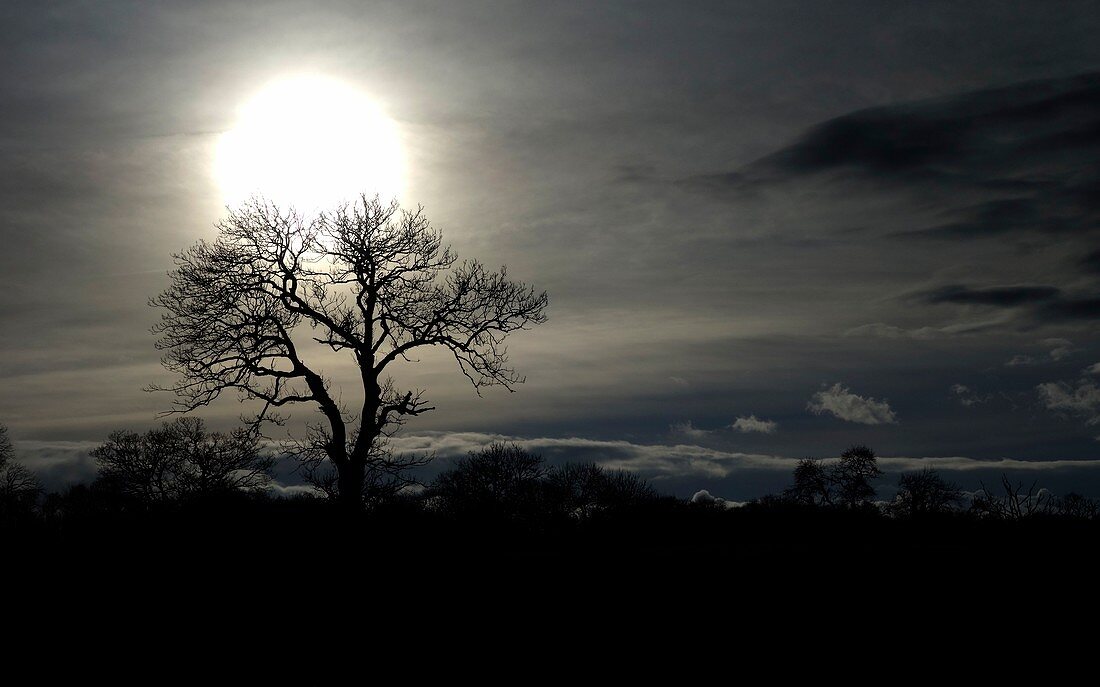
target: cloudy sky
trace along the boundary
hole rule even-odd
[[[407,425],[401,448],[436,448],[444,459],[498,438],[514,439],[556,460],[587,459],[641,471],[663,490],[687,496],[700,487],[735,500],[782,488],[794,458],[835,455],[854,442],[872,445],[893,472],[933,464],[967,487],[1005,472],[1058,489],[1100,495],[1100,392],[1100,9],[1096,2],[553,2],[131,2],[9,2],[0,5],[0,413],[24,459],[55,485],[88,477],[87,451],[114,429],[152,427],[171,399],[141,389],[166,378],[148,330],[158,316],[146,301],[166,286],[172,253],[213,234],[227,199],[214,168],[220,140],[238,125],[241,109],[270,83],[298,75],[334,78],[364,93],[395,125],[404,166],[402,201],[420,205],[459,253],[497,266],[551,294],[550,322],[511,341],[512,360],[528,379],[515,395],[491,389],[480,399],[443,357],[427,355],[398,381],[427,388],[438,410]],[[215,427],[230,427],[241,408],[229,399],[201,414]],[[340,380],[351,364],[334,362],[325,370]]]

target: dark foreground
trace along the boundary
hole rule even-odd
[[[26,592],[20,601],[90,598],[223,600],[237,604],[337,603],[337,598],[378,608],[420,603],[451,604],[548,600],[559,595],[611,599],[639,594],[652,601],[707,595],[714,604],[753,598],[748,589],[766,589],[790,600],[814,598],[822,588],[881,600],[905,595],[999,588],[1034,591],[1040,580],[1055,580],[1064,588],[1095,579],[1100,522],[1047,516],[1015,520],[987,520],[960,513],[913,519],[888,518],[876,512],[797,507],[698,508],[670,498],[584,520],[525,521],[486,515],[454,518],[399,504],[354,516],[320,500],[240,499],[217,503],[176,504],[134,512],[91,513],[61,521],[33,521],[4,531],[4,575]]]

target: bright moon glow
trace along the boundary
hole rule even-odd
[[[282,205],[291,205],[304,213],[327,208],[341,201],[353,199],[361,193],[379,194],[384,201],[402,195],[404,179],[403,156],[397,127],[364,94],[337,80],[320,77],[296,77],[271,83],[241,109],[236,127],[222,136],[218,145],[215,173],[226,202],[232,207],[257,194]]]

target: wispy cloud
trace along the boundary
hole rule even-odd
[[[1056,411],[1064,411],[1084,418],[1089,426],[1100,424],[1100,388],[1092,381],[1083,379],[1073,383],[1063,381],[1043,383],[1037,386],[1037,391],[1043,403],[1048,409]]]
[[[676,434],[698,439],[703,438],[713,433],[713,431],[695,427],[689,419],[688,421],[670,424],[670,431]]]
[[[980,395],[976,393],[971,389],[965,385],[959,384],[954,384],[950,389],[952,393],[962,406],[971,407],[985,402],[991,398],[987,395]]]

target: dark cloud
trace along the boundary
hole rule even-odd
[[[796,143],[762,159],[748,169],[758,178],[786,181],[802,176],[838,170],[866,175],[880,182],[940,182],[948,184],[1005,182],[1013,185],[1022,182],[1040,183],[1045,180],[1036,169],[1021,179],[1014,174],[1046,159],[1067,156],[1067,166],[1087,166],[1085,156],[1090,155],[1100,143],[1100,72],[1070,78],[1028,82],[998,89],[907,104],[868,109],[840,117],[813,128]]]
[[[1002,286],[979,288],[973,288],[962,285],[953,284],[940,287],[922,293],[917,296],[929,304],[949,303],[985,305],[1004,308],[1039,302],[1049,301],[1060,296],[1062,292],[1058,288],[1047,286]]]
[[[1048,232],[1059,231],[1067,227],[1064,221],[1055,221],[1043,212],[1034,198],[1019,197],[987,201],[968,208],[958,210],[959,219],[936,226],[922,229],[900,232],[904,236],[947,239],[960,238],[978,238],[998,236],[1015,232],[1035,230]]]
[[[1035,313],[1040,320],[1049,322],[1081,320],[1095,322],[1100,321],[1100,296],[1082,296],[1062,298],[1043,304]]]
[[[909,198],[908,206],[936,207],[938,212],[926,217],[916,212],[899,228],[880,227],[876,233],[903,238],[954,241],[1006,238],[1093,245],[1100,235],[1100,173],[1095,162],[1100,157],[1100,72],[1072,77],[1025,82],[999,88],[856,111],[815,126],[791,144],[735,170],[684,178],[681,185],[740,202],[812,183],[825,183],[838,192],[863,197],[884,194]]]
[[[1085,294],[1068,294],[1056,287],[1040,285],[1019,285],[976,288],[958,284],[950,284],[917,293],[914,298],[931,305],[946,304],[984,306],[1012,311],[1018,317],[1016,324],[1029,327],[1037,324],[1067,322],[1094,322],[1100,319],[1100,296]],[[1026,364],[1030,356],[1014,356],[1012,364]]]
[[[1091,273],[1100,274],[1100,248],[1089,253],[1083,258],[1080,259],[1080,266],[1086,271]]]

